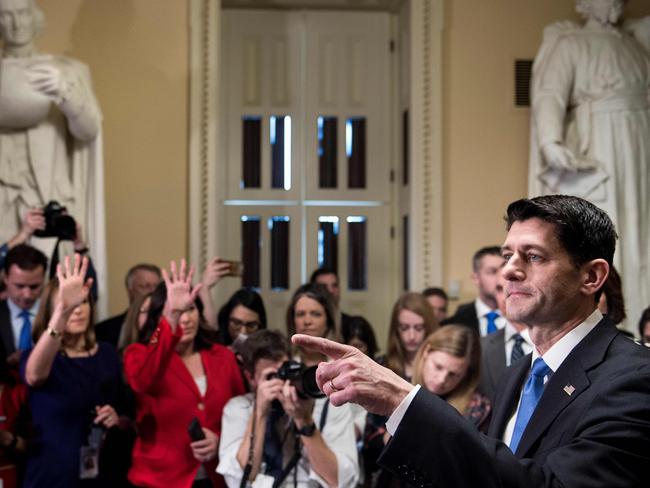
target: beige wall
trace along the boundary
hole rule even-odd
[[[572,19],[579,22],[572,0],[446,0],[444,82],[444,148],[445,268],[446,284],[451,280],[461,280],[461,299],[474,298],[475,289],[469,278],[472,252],[484,245],[501,245],[505,235],[502,217],[509,202],[527,195],[528,128],[529,109],[513,108],[513,63],[516,58],[533,58],[540,44],[544,26],[557,20]],[[635,0],[629,6],[626,13],[631,17],[650,14],[650,2]]]
[[[186,254],[187,205],[188,31],[188,8],[185,1],[131,0],[38,0],[45,14],[48,26],[38,42],[41,51],[68,55],[82,60],[90,66],[95,89],[104,114],[106,218],[107,223],[110,311],[116,312],[124,308],[127,303],[123,285],[123,276],[132,263],[148,260],[159,265]]]

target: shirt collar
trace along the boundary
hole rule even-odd
[[[506,343],[512,339],[515,335],[519,334],[524,340],[528,344],[533,347],[532,341],[531,341],[528,328],[525,328],[520,331],[517,330],[510,322],[506,320],[504,330],[504,340]]]
[[[15,318],[19,317],[23,310],[8,297],[7,302],[10,311],[11,317]],[[40,302],[39,298],[29,310],[28,310],[32,318],[36,316]]]
[[[476,298],[475,302],[475,306],[477,313],[477,315],[479,319],[484,317],[489,313],[493,311],[493,309],[491,308],[484,302],[479,298]],[[500,312],[498,316],[501,316]],[[497,312],[498,314],[498,309]]]
[[[562,363],[580,341],[582,341],[595,327],[603,318],[602,313],[597,308],[584,321],[565,335],[556,343],[542,356],[544,361],[549,367],[554,372],[558,370]],[[531,365],[540,355],[537,351],[536,347],[533,347]]]

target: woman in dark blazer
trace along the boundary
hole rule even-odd
[[[200,301],[195,298],[201,285],[191,286],[193,270],[188,271],[183,259],[178,272],[175,263],[171,263],[171,275],[163,271],[164,281],[153,293],[147,320],[140,334],[139,342],[128,347],[124,358],[127,381],[136,395],[138,436],[133,452],[133,461],[128,480],[137,486],[158,487],[197,487],[224,486],[223,481],[215,472],[223,407],[230,398],[244,393],[244,387],[234,355],[231,351],[213,341],[209,330],[203,326]],[[195,417],[198,421],[205,439],[192,441],[187,429]]]

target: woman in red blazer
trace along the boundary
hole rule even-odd
[[[215,473],[223,407],[230,398],[244,393],[243,382],[233,353],[225,347],[210,341],[210,333],[203,325],[200,302],[196,297],[201,285],[191,286],[193,268],[188,273],[183,259],[177,272],[175,263],[171,262],[171,275],[163,270],[164,282],[153,292],[148,316],[137,343],[127,347],[124,358],[127,381],[135,393],[137,402],[136,418],[138,435],[133,452],[133,460],[128,479],[137,486],[150,487],[225,487],[223,479]],[[195,417],[200,424],[205,439],[193,442],[187,429]]]

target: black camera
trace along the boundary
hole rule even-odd
[[[66,207],[61,206],[57,201],[50,201],[43,209],[43,214],[46,224],[45,230],[35,230],[34,235],[38,237],[55,237],[62,240],[74,240],[76,233],[76,223],[74,219],[67,214]]]
[[[325,396],[319,388],[316,382],[316,372],[317,366],[308,367],[301,363],[293,360],[289,360],[284,362],[277,372],[269,375],[267,379],[278,378],[282,380],[289,380],[291,384],[295,387],[299,396],[304,399],[311,398],[321,398]]]

